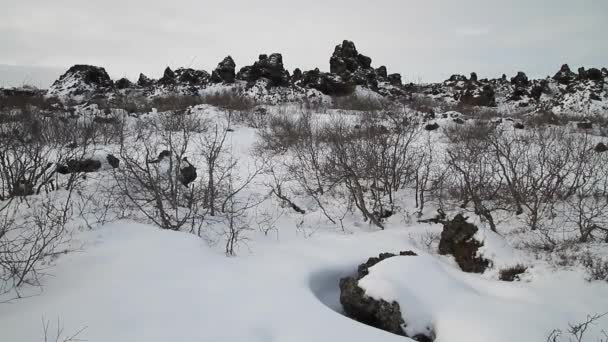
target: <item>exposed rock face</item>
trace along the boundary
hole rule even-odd
[[[220,62],[216,68],[212,73],[211,78],[212,83],[234,83],[235,79],[235,69],[236,65],[234,61],[231,56],[227,56]]]
[[[602,75],[602,71],[596,68],[591,68],[585,71],[584,68],[580,68],[579,71],[579,76],[581,79],[585,79],[595,81],[602,81],[604,76]]]
[[[456,261],[462,270],[466,272],[477,273],[483,273],[489,265],[489,261],[483,258],[477,256],[477,251],[483,244],[475,239],[474,236],[478,230],[476,226],[466,221],[468,220],[459,213],[450,221],[445,221],[439,245],[439,254],[444,255],[453,255]]]
[[[496,105],[495,92],[491,85],[485,85],[482,87],[472,87],[464,91],[459,97],[461,103],[467,105],[478,106],[495,107]]]
[[[387,69],[386,66],[381,66],[375,70],[378,77],[386,79],[388,77],[387,73]]]
[[[294,84],[295,84],[301,80],[302,80],[303,76],[301,69],[297,68],[295,69],[294,70],[291,78],[291,82]]]
[[[75,65],[70,68],[57,80],[53,84],[49,90],[49,95],[62,95],[69,96],[90,95],[97,92],[112,89],[114,84],[107,73],[104,68],[88,65]]]
[[[118,89],[126,89],[131,88],[134,86],[132,82],[131,82],[126,78],[122,78],[115,82],[115,87]]]
[[[140,73],[139,78],[137,82],[137,85],[141,87],[148,87],[153,85],[154,84],[154,80],[151,79],[142,73]]]
[[[175,78],[175,74],[170,67],[166,67],[164,74],[162,78],[158,80],[158,83],[164,85],[171,85],[175,84],[176,80]]]
[[[344,309],[346,315],[362,323],[402,336],[407,336],[403,328],[405,325],[399,304],[394,301],[390,303],[384,300],[379,300],[366,296],[365,291],[358,286],[358,281],[369,274],[369,268],[386,259],[397,256],[395,254],[389,253],[382,253],[377,257],[369,258],[367,262],[358,266],[357,276],[353,277],[348,277],[340,279],[339,285],[341,290],[340,297],[340,301]],[[422,342],[433,341],[432,336],[417,335],[410,338]],[[399,252],[399,256],[416,256],[416,253],[409,251]]]
[[[318,90],[327,95],[342,96],[352,94],[355,88],[355,83],[349,80],[345,80],[340,76],[328,73],[320,72],[318,68],[313,70],[304,72],[302,79],[299,83],[302,87],[306,87]]]
[[[511,83],[517,87],[526,87],[529,85],[529,81],[527,75],[523,72],[519,71],[515,77],[511,78]]]
[[[478,82],[478,77],[476,73],[474,72],[473,71],[470,75],[470,81],[473,82]]]
[[[269,56],[265,54],[259,55],[259,60],[251,66],[246,66],[240,69],[236,76],[237,79],[253,83],[262,78],[269,80],[268,86],[288,86],[290,83],[290,76],[288,71],[284,69],[282,58],[282,55],[278,53],[274,53]]]
[[[578,76],[573,72],[571,71],[568,65],[569,64],[564,64],[560,69],[553,77],[553,79],[557,81],[558,83],[566,85],[572,82]]]
[[[189,68],[180,68],[175,71],[174,76],[180,84],[189,85],[205,85],[209,82],[210,76],[206,71],[202,70],[196,70]]]
[[[402,80],[401,75],[397,73],[393,73],[393,74],[388,75],[388,80],[390,84],[394,86],[401,87],[402,85]]]
[[[336,46],[333,54],[330,59],[330,73],[338,76],[346,83],[350,83],[357,85],[365,86],[373,90],[377,89],[379,82],[387,82],[396,87],[401,87],[401,76],[397,74],[392,74],[389,79],[386,66],[381,66],[375,70],[371,65],[372,59],[358,52],[353,41],[344,40],[341,44]]]

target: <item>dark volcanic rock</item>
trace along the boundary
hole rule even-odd
[[[57,166],[57,172],[61,174],[80,173],[87,173],[94,172],[98,171],[101,167],[101,161],[94,159],[72,160],[68,160],[67,165],[59,164]]]
[[[291,77],[291,82],[294,84],[299,81],[302,80],[303,76],[301,69],[297,68],[296,69],[295,68]]]
[[[109,165],[113,168],[118,168],[120,163],[120,161],[118,158],[111,154],[106,155],[106,159]]]
[[[475,239],[474,236],[478,230],[476,226],[466,221],[468,220],[459,213],[450,221],[445,221],[439,245],[439,254],[444,255],[453,255],[456,261],[462,270],[466,272],[479,273],[483,273],[489,265],[489,261],[477,256],[477,251],[483,244]]]
[[[99,88],[108,87],[112,87],[113,83],[109,76],[104,68],[88,65],[74,65],[63,75],[55,82],[61,82],[65,78],[70,76],[74,76],[82,80],[86,84],[98,87]]]
[[[525,87],[529,85],[529,81],[527,75],[523,72],[519,71],[515,77],[511,78],[511,83],[518,87]]]
[[[401,87],[402,85],[402,79],[400,74],[398,73],[395,73],[388,75],[388,77],[387,77],[390,84],[394,86]]]
[[[353,93],[356,85],[353,81],[344,79],[340,76],[332,74],[320,72],[318,68],[304,72],[302,79],[299,83],[302,87],[306,87],[318,90],[327,95],[338,96],[345,96]]]
[[[569,68],[568,64],[564,64],[560,69],[553,77],[553,79],[557,81],[558,83],[567,85],[575,79],[576,79],[577,75],[573,72]]]
[[[140,73],[139,78],[137,82],[137,85],[141,87],[149,87],[153,85],[154,84],[154,80],[151,79],[142,73]]]
[[[216,68],[212,73],[211,77],[211,81],[215,83],[234,83],[235,79],[235,69],[236,65],[234,61],[231,56],[227,56],[220,62]]]
[[[172,85],[176,83],[175,74],[170,67],[166,67],[164,74],[162,78],[158,80],[158,83],[164,85]]]
[[[126,89],[131,88],[133,87],[133,83],[131,82],[126,78],[122,78],[115,82],[115,87],[118,89]]]
[[[440,127],[439,124],[435,123],[433,123],[425,125],[425,130],[429,131],[433,131],[438,129]]]
[[[375,70],[378,77],[386,79],[388,77],[387,73],[387,69],[386,66],[381,66]]]
[[[344,40],[341,45],[337,45],[331,58],[330,59],[330,72],[340,75],[347,71],[352,73],[356,71],[360,68],[367,69],[371,67],[371,58],[363,55],[358,52],[353,41]]]
[[[461,104],[475,106],[496,107],[495,92],[491,85],[485,85],[480,88],[470,88],[464,91],[464,93],[460,95],[459,99]]]
[[[608,151],[608,145],[607,147],[604,143],[600,142],[595,146],[594,151],[598,153],[602,153]]]
[[[183,158],[182,163],[180,170],[180,172],[179,181],[185,186],[187,186],[195,180],[196,180],[197,176],[196,168],[191,164],[189,162],[186,158]]]
[[[476,73],[475,72],[471,72],[470,77],[470,81],[473,82],[478,82],[478,77]]]
[[[204,85],[209,82],[210,76],[206,71],[202,70],[196,70],[189,68],[178,68],[174,73],[175,77],[180,84],[197,85]]]
[[[407,336],[404,330],[405,323],[403,319],[399,303],[394,301],[390,303],[382,299],[377,300],[366,295],[364,290],[358,286],[358,281],[369,274],[369,268],[386,259],[397,256],[395,254],[389,253],[382,253],[377,257],[369,258],[367,262],[358,266],[357,276],[342,278],[339,283],[340,291],[340,301],[346,315],[362,323],[402,336]],[[421,334],[415,336],[411,336],[412,339],[423,342],[429,342],[434,340],[434,334],[430,326],[428,336]],[[398,254],[401,256],[416,256],[416,253],[409,251],[405,251]],[[408,310],[415,310],[415,308],[408,308]]]
[[[288,86],[290,82],[290,76],[288,71],[284,68],[281,54],[277,53],[274,53],[269,56],[265,54],[259,55],[259,60],[250,66],[246,66],[240,69],[236,76],[237,79],[246,81],[250,83],[253,83],[262,78],[269,80],[268,86]]]

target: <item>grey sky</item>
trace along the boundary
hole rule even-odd
[[[134,80],[140,71],[157,78],[166,66],[188,66],[210,71],[226,55],[231,54],[239,67],[253,63],[259,53],[282,52],[285,66],[290,70],[296,67],[329,69],[329,58],[335,45],[345,39],[353,40],[360,52],[371,57],[375,66],[386,65],[390,72],[401,72],[407,81],[440,81],[455,73],[477,72],[480,77],[496,77],[503,73],[512,74],[520,69],[535,77],[553,74],[565,61],[573,66],[608,66],[608,1],[604,0],[458,0],[377,0],[373,1],[347,0],[252,1],[248,0],[211,1],[178,0],[94,1],[72,0],[0,0],[0,64],[68,67],[73,64],[82,63],[104,66],[114,78],[126,76]]]

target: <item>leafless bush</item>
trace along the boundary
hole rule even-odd
[[[474,212],[487,221],[493,231],[497,231],[493,212],[504,209],[500,200],[500,196],[503,189],[503,179],[491,157],[491,146],[487,137],[487,133],[491,128],[483,124],[463,127],[459,130],[445,131],[451,143],[447,150],[447,163],[457,177],[458,184],[461,192],[464,196],[462,207],[466,208],[470,201],[473,205]]]
[[[570,323],[568,328],[566,332],[568,337],[568,342],[579,342],[590,341],[586,335],[588,329],[597,324],[601,319],[608,314],[608,313],[588,315],[584,322],[574,324]],[[559,329],[554,329],[547,338],[547,342],[558,342],[562,341],[562,336],[563,332]],[[597,342],[604,342],[608,341],[608,334],[602,330],[603,337],[592,341]]]
[[[389,109],[393,105],[390,101],[380,97],[365,96],[353,94],[352,95],[342,96],[337,96],[332,98],[332,108],[337,109],[368,112],[373,111],[379,111],[385,109]]]
[[[203,200],[204,186],[200,179],[184,183],[184,174],[182,170],[190,165],[186,157],[186,152],[191,141],[192,132],[188,120],[188,116],[166,114],[172,117],[153,122],[146,127],[141,127],[137,135],[142,137],[141,146],[133,146],[133,142],[122,145],[120,155],[121,167],[114,172],[114,177],[122,195],[126,197],[135,210],[157,225],[165,229],[178,230],[188,226],[192,233],[200,233],[202,222],[206,213],[203,209],[201,204]],[[176,129],[181,126],[180,131]]]
[[[210,104],[211,105],[229,110],[241,112],[249,112],[253,110],[256,105],[255,101],[241,92],[237,91],[225,91],[206,95],[202,97],[202,103]]]
[[[43,317],[42,320],[43,330],[44,342],[76,342],[87,341],[80,338],[81,334],[88,328],[86,326],[77,331],[73,333],[65,333],[64,328],[59,318],[57,318],[56,327],[54,332],[51,331],[51,323]]]

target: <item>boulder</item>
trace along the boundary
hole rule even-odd
[[[595,146],[594,151],[598,153],[602,153],[608,151],[608,146],[606,146],[602,141]]]
[[[234,61],[231,56],[227,56],[219,63],[215,70],[213,70],[211,77],[211,81],[214,83],[234,83],[235,79],[235,69],[236,65]]]
[[[462,270],[466,272],[477,273],[483,273],[490,264],[488,260],[477,256],[478,249],[483,245],[482,242],[478,241],[474,237],[478,230],[476,226],[467,222],[467,218],[458,213],[452,220],[444,222],[439,245],[439,254],[444,255],[450,255],[454,256],[455,260]]]
[[[56,169],[58,173],[62,174],[81,173],[87,173],[94,172],[98,171],[101,167],[101,161],[94,159],[88,159],[76,160],[72,159],[67,161],[67,165],[62,164],[58,164]]]
[[[120,163],[120,161],[118,158],[111,154],[106,155],[106,159],[109,165],[113,168],[118,168]]]
[[[436,130],[440,127],[439,124],[435,123],[433,123],[425,125],[424,129],[428,131],[432,131]]]
[[[187,158],[183,158],[180,168],[179,181],[185,186],[187,186],[195,180],[196,180],[197,176],[196,168],[191,164],[188,162]]]
[[[369,274],[369,268],[386,259],[397,256],[392,253],[382,253],[377,257],[368,258],[368,261],[358,266],[357,275],[340,279],[339,285],[340,289],[340,302],[347,316],[357,321],[398,335],[405,336],[421,342],[428,342],[432,341],[434,336],[417,335],[415,336],[407,336],[404,329],[405,325],[399,303],[394,301],[390,303],[381,299],[379,300],[366,296],[365,291],[358,286],[358,281]],[[416,252],[408,251],[399,252],[399,256],[416,256]]]
[[[529,85],[529,81],[527,75],[523,72],[519,71],[515,77],[511,78],[511,83],[515,85],[517,87],[526,87]]]

